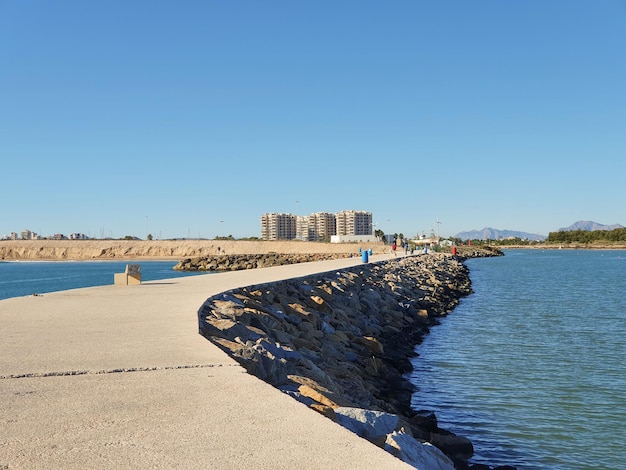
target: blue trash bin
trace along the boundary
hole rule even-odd
[[[362,262],[367,263],[368,261],[368,252],[367,250],[363,250],[362,253]]]

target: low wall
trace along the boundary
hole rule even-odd
[[[342,424],[351,423],[348,427],[410,463],[415,463],[407,450],[406,440],[426,448],[442,465],[431,463],[423,468],[466,468],[473,453],[472,442],[439,428],[433,412],[413,410],[410,400],[415,387],[405,378],[411,368],[410,358],[415,355],[414,348],[439,320],[453,310],[461,298],[471,292],[469,273],[461,259],[443,253],[405,257],[379,263],[368,263],[340,271],[232,290],[208,299],[198,312],[200,333],[236,359],[247,371],[298,399],[313,409]],[[382,429],[372,430],[382,422],[388,423]],[[363,422],[377,422],[364,428]]]

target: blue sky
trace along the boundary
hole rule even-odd
[[[389,233],[429,233],[439,219],[441,236],[487,227],[545,234],[580,220],[626,225],[626,1],[352,1],[34,1],[0,0],[0,235],[27,228],[43,235],[82,232],[93,237],[153,234],[156,238],[235,236],[260,236],[260,216],[266,212],[313,213],[351,209],[371,211],[377,227]]]

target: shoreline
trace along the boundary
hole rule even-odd
[[[189,258],[213,257],[227,255],[252,255],[273,253],[294,255],[299,254],[347,254],[360,255],[359,249],[372,249],[372,255],[389,254],[390,246],[380,242],[350,243],[309,242],[290,240],[154,240],[150,241],[142,240],[0,240],[0,261],[96,261],[100,260],[119,261],[178,261]],[[497,251],[515,249],[542,250],[626,250],[626,245],[612,244],[556,244],[539,246],[521,245],[471,245],[458,245],[457,249],[460,256],[478,251],[493,250]],[[451,248],[441,248],[445,252],[449,252]],[[403,254],[400,249],[398,255]]]
[[[515,249],[542,250],[605,250],[609,251],[616,250],[626,250],[626,244],[612,244],[608,245],[602,244],[594,244],[590,245],[582,244],[570,244],[561,246],[557,244],[553,245],[506,245],[492,246],[500,250]]]
[[[365,243],[329,243],[321,242],[246,240],[155,240],[151,241],[137,240],[1,240],[0,245],[0,261],[19,260],[66,261],[97,260],[144,260],[165,261],[207,256],[226,255],[247,255],[263,253],[302,254],[323,254],[358,253],[359,248],[372,249],[373,254],[387,254],[390,248],[381,242]]]

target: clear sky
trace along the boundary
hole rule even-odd
[[[626,0],[470,1],[310,1],[0,0],[0,235],[29,229],[43,235],[80,232],[93,237],[153,234],[157,238],[235,236],[260,236],[260,217],[264,212],[313,213],[352,209],[370,211],[379,230],[411,236],[439,228],[442,236],[485,227],[546,234],[581,220],[626,224]]]

